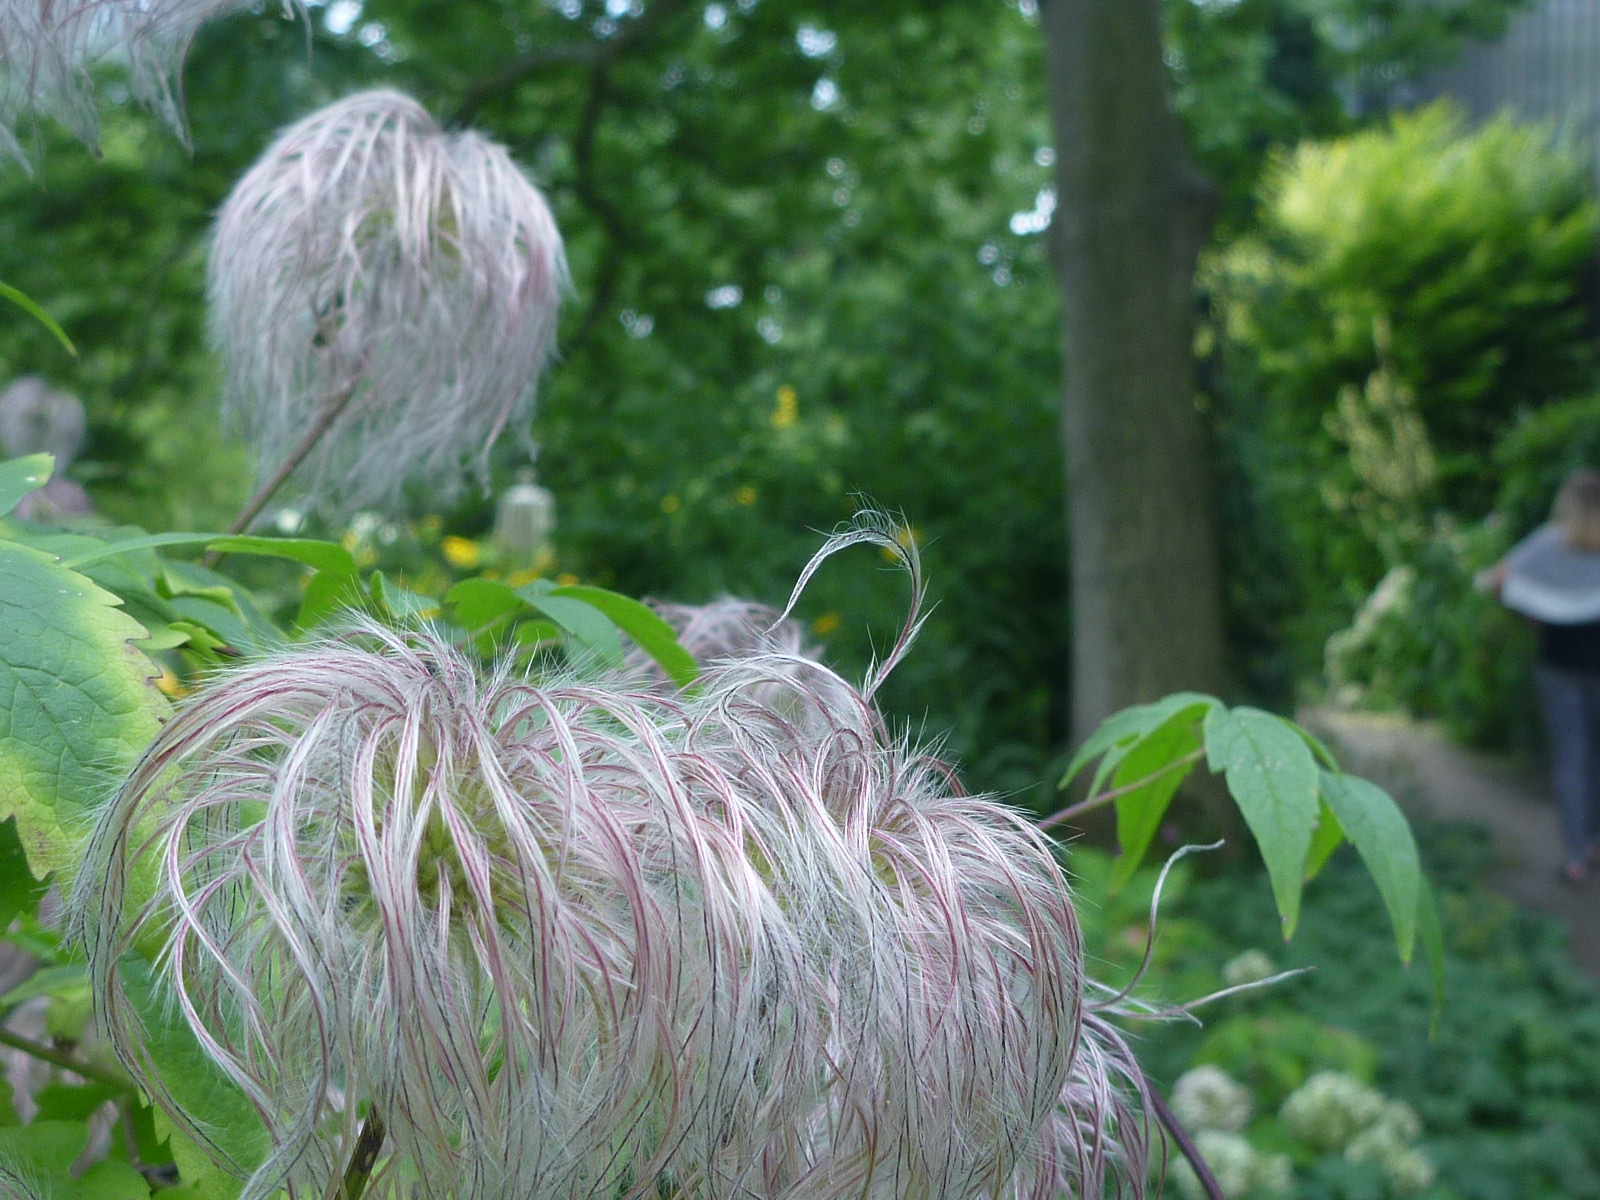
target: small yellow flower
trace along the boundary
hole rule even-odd
[[[512,587],[521,587],[541,577],[541,572],[531,567],[515,571],[507,576],[505,582]]]
[[[744,485],[739,488],[735,494],[736,502],[743,506],[751,506],[756,502],[758,494],[756,487],[749,485]]]
[[[775,407],[771,417],[771,425],[778,430],[784,430],[794,425],[798,417],[798,398],[796,390],[791,385],[783,385],[778,389]]]
[[[839,627],[841,620],[840,616],[837,612],[829,611],[815,618],[811,623],[812,631],[818,636],[825,637]]]
[[[477,567],[481,559],[481,548],[472,540],[454,535],[446,535],[441,542],[441,551],[451,566],[459,570],[471,570]]]
[[[177,699],[186,696],[189,690],[180,678],[169,668],[163,667],[161,674],[154,679],[154,686],[169,698]]]
[[[559,586],[565,587],[577,585],[580,582],[579,577],[573,574],[564,572],[558,575],[556,581]]]
[[[678,497],[674,495],[669,495],[663,498],[660,505],[662,512],[669,515],[679,510],[681,503]]]

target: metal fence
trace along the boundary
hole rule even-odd
[[[1408,89],[1407,101],[1420,102],[1443,96],[1454,97],[1476,119],[1483,119],[1507,108],[1523,118],[1550,121],[1572,145],[1587,155],[1600,183],[1600,0],[1538,0],[1531,8],[1511,19],[1505,36],[1494,44],[1470,46],[1454,67],[1437,73]]]

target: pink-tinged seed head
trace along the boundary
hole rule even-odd
[[[177,76],[190,44],[201,26],[212,19],[250,8],[251,0],[5,0],[0,5],[0,151],[27,162],[17,125],[30,118],[50,117],[62,122],[92,148],[99,134],[89,69],[101,62],[119,63],[127,69],[134,98],[152,109],[182,135],[184,128]],[[285,13],[300,10],[299,0],[284,0]]]
[[[256,449],[263,475],[281,464],[328,408],[348,395],[347,403],[295,476],[312,502],[339,513],[396,504],[406,483],[425,478],[436,503],[460,491],[464,465],[484,476],[489,445],[509,424],[522,430],[532,409],[535,380],[552,351],[566,268],[561,239],[544,198],[500,146],[472,132],[445,132],[418,103],[393,90],[361,92],[314,112],[282,133],[231,192],[218,217],[208,271],[212,338],[226,364],[225,410]]]
[[[433,635],[361,626],[338,638],[281,653],[217,679],[169,723],[101,822],[86,875],[109,885],[78,897],[107,1025],[131,1071],[192,1132],[205,1127],[141,1055],[118,959],[130,946],[153,943],[201,1045],[262,1109],[275,1149],[246,1192],[264,1197],[285,1178],[320,1189],[343,1167],[364,1103],[382,1114],[390,1135],[384,1170],[393,1181],[457,1200],[597,1196],[818,1200],[918,1196],[964,1200],[1089,1195],[1126,1159],[1134,1192],[1142,1188],[1142,1140],[1127,1103],[1128,1049],[1086,1004],[1080,940],[1066,884],[1049,846],[1021,817],[991,800],[963,795],[950,769],[890,737],[870,700],[815,660],[773,649],[734,650],[678,696],[633,675],[535,682],[479,669]]]

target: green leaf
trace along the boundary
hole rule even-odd
[[[1144,784],[1115,799],[1118,839],[1121,852],[1111,879],[1111,891],[1118,891],[1137,870],[1177,789],[1193,768],[1193,762],[1179,767],[1172,765],[1201,747],[1198,716],[1204,710],[1195,704],[1175,711],[1129,749],[1118,764],[1111,781],[1114,788],[1128,787],[1148,778]]]
[[[561,627],[580,645],[593,654],[603,667],[619,667],[623,658],[622,648],[616,625],[598,608],[586,601],[558,595],[553,592],[544,594],[524,589],[519,592],[529,606],[541,612]]]
[[[1193,705],[1209,710],[1221,704],[1214,698],[1200,693],[1184,692],[1171,695],[1153,703],[1135,706],[1115,712],[1101,723],[1074,755],[1058,784],[1058,788],[1065,788],[1089,762],[1119,746],[1125,748],[1136,738],[1151,731],[1175,711]],[[1102,764],[1102,771],[1089,791],[1093,794],[1109,770]]]
[[[214,537],[208,542],[209,548],[225,553],[239,553],[280,558],[300,562],[316,570],[337,574],[357,574],[358,566],[351,552],[339,544],[320,540],[237,535]]]
[[[390,580],[383,571],[373,571],[369,578],[368,589],[371,599],[383,611],[400,618],[426,618],[436,615],[440,607],[439,602],[430,596],[411,590]]]
[[[76,348],[58,323],[40,306],[23,292],[12,286],[0,281],[0,298],[4,298],[22,309],[42,324],[57,340],[70,356],[77,357]]]
[[[18,913],[34,908],[46,889],[44,880],[35,880],[29,870],[14,819],[0,820],[0,930],[8,929]]]
[[[76,568],[98,559],[148,549],[172,546],[199,545],[223,553],[236,553],[279,558],[302,563],[316,570],[342,574],[355,574],[358,568],[353,555],[340,544],[320,540],[208,533],[163,533],[138,536],[103,544],[67,557],[61,565]]]
[[[318,570],[307,580],[294,625],[303,630],[312,629],[343,611],[363,609],[367,597],[357,573],[329,570]]]
[[[1324,799],[1319,801],[1317,826],[1307,856],[1304,878],[1308,882],[1316,878],[1332,855],[1344,841],[1345,834],[1337,818]]]
[[[168,1138],[184,1182],[196,1185],[206,1200],[229,1200],[239,1194],[240,1180],[265,1160],[270,1141],[259,1116],[245,1094],[205,1053],[185,1022],[166,982],[137,954],[128,954],[117,967],[129,1003],[143,1025],[142,1045],[175,1103],[187,1114],[204,1114],[205,1128],[192,1131],[180,1128],[161,1111],[156,1114],[157,1132]]]
[[[1265,861],[1286,938],[1292,936],[1298,918],[1304,871],[1318,812],[1318,770],[1311,751],[1292,724],[1270,713],[1245,706],[1230,710],[1218,707],[1207,714],[1204,731],[1211,770],[1223,774]]]
[[[86,967],[80,963],[48,967],[41,969],[0,997],[0,1009],[8,1009],[36,997],[54,995],[69,991],[87,991],[88,981]]]
[[[42,1194],[50,1200],[149,1200],[149,1185],[126,1163],[110,1160],[96,1163],[75,1179],[72,1172],[73,1163],[86,1147],[89,1139],[89,1128],[81,1121],[38,1120],[30,1124],[0,1129],[0,1163],[42,1187]]]
[[[455,583],[445,595],[445,603],[452,608],[453,619],[465,629],[475,635],[486,632],[499,622],[522,610],[525,604],[524,597],[515,589],[501,582],[480,578],[468,578]]]
[[[679,642],[676,630],[646,605],[632,598],[606,589],[583,585],[569,585],[554,589],[549,595],[580,600],[599,610],[660,666],[676,686],[683,688],[690,686],[698,676],[699,670],[694,658]]]
[[[77,867],[81,840],[117,777],[153,738],[168,707],[149,681],[156,669],[130,643],[147,632],[117,607],[120,601],[79,574],[61,567],[47,553],[0,541],[0,819],[15,816],[19,838],[35,876],[58,870],[67,883]]]
[[[90,1083],[78,1085],[51,1083],[39,1089],[35,1097],[38,1108],[37,1120],[84,1121],[108,1100],[123,1094],[122,1090],[103,1083]]]
[[[54,458],[51,454],[41,453],[8,460],[0,464],[0,517],[11,513],[25,496],[48,483],[54,468]]]
[[[1401,960],[1409,962],[1412,953],[1423,877],[1418,852],[1410,826],[1395,801],[1382,788],[1362,778],[1323,772],[1321,793],[1373,877],[1388,910],[1395,933]]]

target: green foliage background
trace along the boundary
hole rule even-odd
[[[978,786],[1034,790],[1065,739],[1068,650],[1056,296],[1042,219],[1050,204],[1051,156],[1036,10],[1021,0],[854,5],[837,0],[656,0],[648,5],[511,0],[442,7],[438,0],[372,0],[359,14],[314,6],[304,27],[267,12],[230,18],[205,29],[185,71],[192,154],[105,83],[105,158],[96,162],[52,128],[40,130],[38,181],[11,166],[0,177],[0,272],[59,316],[83,350],[74,363],[27,321],[0,327],[0,374],[41,371],[89,404],[92,444],[73,470],[108,517],[154,528],[218,528],[248,491],[250,463],[216,428],[216,366],[204,346],[201,279],[209,218],[233,180],[284,122],[360,85],[407,88],[444,119],[468,119],[508,145],[549,192],[573,260],[575,287],[536,423],[541,473],[560,503],[559,567],[628,592],[699,601],[726,590],[780,601],[817,537],[868,499],[904,514],[925,545],[935,609],[920,653],[884,699],[911,728],[945,732]],[[1353,127],[1370,113],[1349,98],[1438,62],[1469,32],[1493,31],[1511,0],[1459,0],[1415,8],[1358,0],[1168,1],[1166,8],[1175,94],[1201,166],[1217,181],[1226,236],[1253,226],[1256,178],[1273,147]],[[905,601],[898,581],[843,563],[820,578],[806,609],[835,659],[859,665],[897,625]],[[492,511],[487,500],[447,516],[445,533],[481,535]]]

